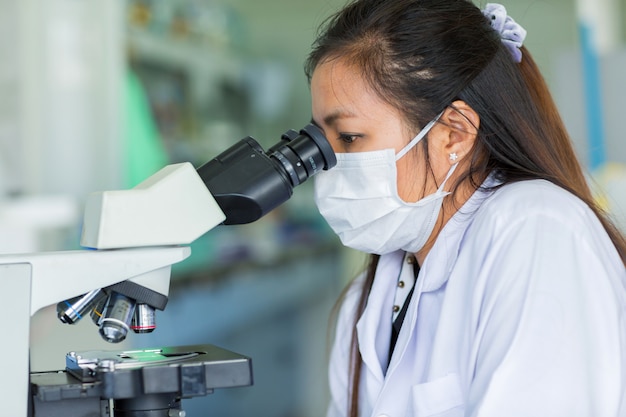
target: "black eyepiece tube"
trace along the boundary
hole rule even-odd
[[[335,153],[319,128],[311,123],[299,131],[289,130],[283,134],[280,141],[265,152],[255,139],[248,136],[199,168],[198,173],[226,216],[224,224],[229,225],[250,223],[260,218],[290,198],[294,187],[299,185],[321,170],[328,170],[336,165]]]

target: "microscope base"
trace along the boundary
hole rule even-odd
[[[71,352],[66,357],[67,367],[65,371],[30,373],[33,417],[168,417],[185,415],[181,408],[181,399],[211,394],[214,389],[240,387],[252,385],[252,370],[250,358],[210,345],[194,345],[188,346],[128,351],[105,351]]]

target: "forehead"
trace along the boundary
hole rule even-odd
[[[373,91],[360,72],[352,66],[346,64],[340,60],[323,61],[315,70],[311,80],[312,109],[314,118],[318,123],[325,120],[329,122],[338,117],[349,117],[374,118],[385,115],[397,115],[395,109],[383,100]]]

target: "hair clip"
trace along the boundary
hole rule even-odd
[[[482,11],[483,14],[489,19],[491,27],[498,32],[504,45],[505,45],[512,55],[515,62],[520,63],[522,58],[522,54],[520,49],[526,36],[527,32],[522,26],[517,23],[508,15],[504,6],[496,3],[488,3]]]

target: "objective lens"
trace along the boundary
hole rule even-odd
[[[104,291],[100,289],[97,289],[83,295],[61,302],[57,304],[57,314],[60,321],[67,324],[74,324],[84,317],[94,305],[106,299],[106,295]]]
[[[110,296],[106,309],[105,314],[102,318],[100,325],[100,333],[104,340],[111,343],[119,343],[125,339],[129,330],[129,326],[132,320],[135,308],[135,301],[114,291]]]
[[[102,297],[98,303],[94,305],[94,306],[90,312],[90,315],[94,324],[98,326],[100,326],[101,321],[104,314],[109,297],[104,296],[106,297]]]
[[[155,318],[156,314],[155,309],[149,305],[144,303],[136,305],[133,318],[131,325],[131,329],[136,333],[149,333],[153,331],[156,327],[156,322]]]

